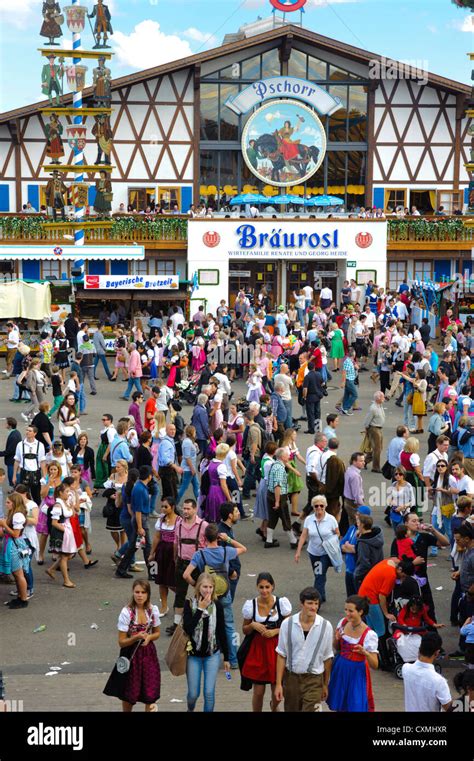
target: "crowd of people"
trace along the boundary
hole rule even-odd
[[[370,281],[365,287],[347,280],[336,299],[330,288],[304,287],[287,307],[272,308],[264,287],[257,296],[238,292],[231,308],[223,299],[214,315],[200,307],[188,320],[177,305],[168,314],[138,315],[129,326],[118,309],[111,368],[103,332],[112,315],[104,310],[97,328],[72,316],[53,330],[44,325],[38,357],[33,357],[15,322],[9,320],[5,374],[13,386],[11,403],[23,404],[24,436],[14,416],[6,418],[5,468],[0,470],[0,573],[3,581],[16,585],[6,606],[11,611],[27,608],[35,593],[34,577],[42,565],[50,580],[74,590],[78,557],[87,571],[97,566],[91,535],[93,498],[104,497],[103,513],[117,579],[134,580],[131,599],[118,618],[119,658],[104,692],[121,699],[125,712],[140,702],[153,711],[160,694],[161,671],[154,642],[160,637],[162,617],[173,617],[164,634],[186,660],[187,711],[194,711],[203,679],[204,711],[214,709],[216,681],[222,658],[226,674],[240,668],[242,690],[252,690],[252,711],[262,711],[266,685],[270,689],[271,711],[316,711],[325,703],[333,711],[375,711],[370,670],[403,668],[406,710],[452,710],[453,702],[446,680],[435,669],[445,654],[438,629],[448,625],[459,628],[458,648],[450,656],[465,665],[458,684],[471,699],[474,695],[474,387],[471,359],[474,342],[469,319],[464,325],[449,308],[440,320],[438,337],[426,317],[420,326],[412,322],[413,296],[405,280],[394,294]],[[283,556],[288,544],[298,565],[305,550],[312,584],[301,590],[298,613],[287,596],[277,594],[274,577],[263,569],[257,576],[255,596],[242,602],[237,591],[245,553],[256,553],[256,543]],[[363,372],[374,385],[373,400],[362,416],[364,437],[346,461],[340,454],[339,425],[360,408],[359,379]],[[103,370],[109,382],[127,382],[117,404],[104,403],[99,440],[91,441],[82,423],[90,395],[102,394],[96,374]],[[449,623],[439,621],[429,577],[429,558],[441,552],[451,559],[445,582],[453,584]],[[345,594],[340,600],[341,619],[334,625],[320,613],[329,596],[327,574],[344,572]],[[403,409],[403,418],[390,441],[383,441],[388,403]],[[236,538],[236,524],[250,518],[257,522],[255,544],[248,548]],[[375,501],[367,491],[363,475],[370,465],[379,485]],[[233,611],[242,610],[244,640],[238,648]],[[329,394],[333,410],[322,419],[321,402]],[[305,450],[300,439],[302,422],[313,443]],[[376,511],[385,506],[386,529],[376,524]],[[152,584],[159,594],[159,605],[151,604]]]

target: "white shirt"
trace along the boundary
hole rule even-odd
[[[436,466],[438,461],[448,462],[448,456],[446,452],[442,454],[436,449],[429,454],[426,458],[424,462],[423,471],[423,476],[426,477],[426,476],[433,480],[436,474]]]
[[[226,467],[227,473],[227,477],[235,478],[234,473],[232,467],[232,462],[237,459],[237,453],[232,449],[230,449],[224,461]]]
[[[218,384],[218,390],[224,394],[230,396],[232,392],[232,388],[229,380],[227,376],[221,373],[214,373],[213,377],[217,378]]]
[[[311,300],[313,296],[313,289],[311,286],[307,285],[302,288],[302,289],[304,293],[306,300]]]
[[[405,304],[401,301],[397,301],[395,305],[397,313],[398,318],[402,321],[405,321],[408,317],[408,311]]]
[[[320,295],[320,299],[324,300],[328,300],[332,301],[333,300],[333,296],[332,291],[329,287],[325,287],[321,289]]]
[[[43,444],[35,439],[30,443],[25,439],[17,445],[14,460],[19,463],[19,467],[29,471],[36,471],[40,469],[40,463],[45,460],[45,449]],[[25,455],[32,454],[37,455],[37,459],[27,458],[23,462],[23,451]]]
[[[291,392],[293,385],[293,380],[289,374],[278,373],[274,378],[274,384],[282,383],[286,387],[282,395],[282,399],[286,401],[290,401],[292,397]]]
[[[327,466],[326,464],[329,459],[337,454],[336,450],[329,449],[323,453],[318,464],[316,472],[318,478],[322,483],[326,483]]]
[[[459,479],[456,479],[452,474],[449,478],[449,487],[454,488],[461,492],[465,491],[469,495],[474,495],[474,483],[473,479],[466,475]]]
[[[334,536],[338,527],[338,523],[334,517],[327,512],[323,519],[318,522],[314,514],[308,516],[304,522],[304,527],[308,532],[308,541],[307,550],[309,554],[316,556],[327,555],[327,553],[323,546],[322,542]]]
[[[130,627],[131,621],[130,609],[128,607],[124,607],[121,612],[118,619],[118,630],[127,633]],[[160,626],[160,618],[158,606],[154,605],[151,608],[151,613],[147,610],[145,611],[148,624],[152,623],[152,627],[155,628]],[[135,615],[135,624],[137,621],[137,615]]]
[[[268,622],[276,622],[278,619],[278,611],[276,607],[276,597],[273,595],[274,607],[274,613],[268,617],[261,616],[258,611],[258,605],[256,601],[255,606],[255,619],[253,619],[253,600],[250,599],[245,602],[242,609],[242,615],[244,619],[250,620],[254,620],[257,622],[262,623],[268,620]],[[282,616],[289,616],[292,611],[292,606],[290,601],[285,597],[281,597],[279,600],[280,611]]]
[[[408,353],[410,346],[410,342],[407,336],[405,335],[400,335],[399,333],[398,340],[398,346],[400,351],[404,353]]]
[[[288,633],[289,621],[292,620],[292,663],[287,662],[286,667],[293,673],[302,674],[307,672],[315,647],[321,637],[321,627],[324,620],[320,615],[316,615],[315,622],[305,638],[300,621],[300,612],[282,621],[276,652],[284,658],[288,658]],[[315,675],[324,673],[324,661],[333,658],[333,649],[332,645],[333,633],[333,626],[327,621],[327,627],[316,658],[310,672]]]
[[[19,328],[15,327],[10,330],[8,334],[7,343],[7,348],[10,349],[17,348],[20,340]]]
[[[309,447],[306,453],[306,474],[314,473],[318,474],[318,469],[323,452],[318,446],[314,445]]]
[[[413,663],[405,663],[402,668],[406,712],[439,712],[441,706],[451,702],[451,696],[447,680],[435,671],[434,665],[417,660]]]
[[[368,312],[363,311],[365,312],[363,313],[366,317],[366,327],[370,329],[374,328],[376,323],[376,316],[372,311]]]
[[[354,303],[359,303],[361,295],[361,289],[357,286],[353,287],[351,287],[351,302]]]
[[[107,433],[107,437],[109,446],[111,446],[114,439],[116,435],[116,430],[114,425],[112,425],[103,429],[102,429],[101,433]]]
[[[174,313],[171,317],[172,324],[173,326],[173,330],[176,331],[177,330],[179,325],[183,325],[184,320],[183,315],[182,315],[178,313]]]

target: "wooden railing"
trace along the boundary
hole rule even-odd
[[[451,216],[453,217],[408,217],[393,219],[388,219],[388,242],[443,242],[470,241],[474,240],[474,229],[463,224],[471,217]]]

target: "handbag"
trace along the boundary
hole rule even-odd
[[[414,394],[415,393],[411,392],[406,396],[406,403],[408,404],[412,404],[413,402]]]
[[[316,519],[315,518],[315,523],[323,548],[329,557],[331,563],[336,573],[340,573],[342,571],[343,563],[342,553],[338,537],[334,533],[329,539],[322,539]]]
[[[361,453],[366,454],[372,454],[372,449],[369,436],[367,431],[365,431],[359,450]]]
[[[242,670],[250,650],[251,645],[257,632],[253,629],[249,634],[245,636],[237,651],[237,660],[241,676],[241,682],[240,689],[244,691],[250,691],[253,686],[253,681],[242,675]],[[256,601],[254,597],[253,602],[253,610],[252,621],[256,621]],[[279,615],[279,619],[282,618],[279,603],[279,599],[277,596],[275,604]],[[272,606],[272,609],[263,623],[263,626],[267,624],[274,608]],[[277,625],[280,626],[280,620],[279,621]]]
[[[387,460],[384,464],[381,469],[381,472],[383,476],[386,480],[388,480],[392,481],[393,477],[393,473],[394,469]]]
[[[185,674],[186,672],[188,649],[188,645],[190,642],[190,637],[184,630],[181,624],[179,624],[174,632],[167,652],[165,657],[165,661],[170,671],[173,676],[180,676]]]

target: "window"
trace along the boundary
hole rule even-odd
[[[354,142],[366,142],[367,134],[367,88],[363,86],[350,85],[349,90],[348,119],[348,140]]]
[[[307,55],[304,53],[296,49],[293,49],[288,63],[288,75],[304,79],[306,79]]]
[[[242,79],[257,80],[261,78],[261,56],[255,56],[241,63],[241,67],[242,75]]]
[[[175,261],[170,261],[156,260],[156,275],[171,275],[175,274]]]
[[[407,193],[407,189],[392,189],[385,191],[385,210],[388,210],[389,206],[393,211],[398,207],[406,208]]]
[[[41,262],[42,268],[42,279],[46,279],[50,278],[61,279],[61,262],[58,260],[45,260]]]
[[[150,274],[148,264],[149,266],[149,260],[144,259],[146,260],[138,261],[135,263],[136,273],[138,275],[146,275]]]
[[[219,121],[220,140],[225,141],[237,141],[239,138],[239,117],[229,108],[225,104],[228,99],[236,97],[239,92],[239,86],[231,84],[221,84],[219,87],[219,100],[220,104]]]
[[[277,76],[279,76],[281,72],[281,66],[278,54],[278,50],[274,49],[268,52],[267,52],[262,55],[262,78]]]
[[[179,210],[181,210],[181,187],[168,187],[158,186],[158,207],[162,207],[166,211],[170,211],[177,205]]]
[[[424,281],[428,280],[431,281],[432,279],[432,261],[426,260],[428,261],[414,261],[414,279]]]
[[[152,187],[144,187],[128,188],[128,206],[131,206],[136,212],[145,211],[148,207],[152,208],[156,198],[156,190],[154,186]]]
[[[406,277],[406,262],[405,261],[395,262],[388,262],[388,290],[398,291],[398,289],[401,284]]]
[[[329,117],[329,129],[328,140],[332,142],[345,142],[347,139],[347,116],[348,94],[348,89],[346,85],[336,85],[329,87],[330,95],[340,100],[342,104],[341,108]]]
[[[201,139],[206,140],[218,140],[218,113],[219,103],[218,94],[219,86],[216,84],[208,84],[202,83],[200,90],[201,126]]]
[[[414,207],[422,214],[433,214],[436,206],[436,190],[410,190],[410,203],[409,207],[411,213]]]
[[[441,206],[445,207],[444,208],[444,212],[447,214],[452,214],[456,208],[462,208],[462,191],[444,190],[437,192],[437,203],[436,210]]]
[[[328,64],[324,61],[308,56],[308,79],[312,81],[315,80],[327,80],[327,70]]]

